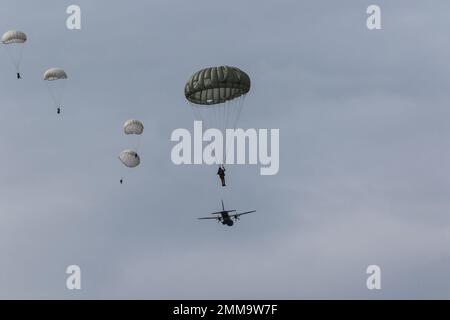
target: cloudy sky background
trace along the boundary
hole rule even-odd
[[[215,1],[208,0],[120,1],[42,1],[0,0],[0,30],[18,29],[26,32],[29,38],[22,63],[23,80],[19,82],[5,52],[0,62],[0,148],[0,298],[150,298],[154,299],[329,298],[450,298],[450,126],[449,1],[376,1],[382,7],[382,31],[369,31],[366,27],[366,8],[374,1]],[[229,166],[226,191],[219,188],[214,166],[174,166],[170,159],[170,133],[177,128],[192,128],[193,115],[182,94],[187,77],[202,67],[225,64],[237,66],[251,75],[253,85],[240,120],[242,128],[280,128],[280,170],[277,176],[259,176],[259,166]],[[116,157],[121,150],[134,146],[135,140],[122,135],[122,123],[129,118],[140,118],[146,125],[140,148],[141,166],[127,175],[125,185],[117,183],[125,171]],[[69,74],[62,116],[57,116],[41,76],[50,67],[63,67]],[[221,197],[228,208],[259,211],[231,228],[195,219],[219,208]],[[82,7],[82,31],[66,30],[66,6],[75,3]],[[82,291],[67,291],[65,268],[74,263],[82,268]],[[366,267],[377,263],[382,269],[382,291],[369,291],[366,287]]]

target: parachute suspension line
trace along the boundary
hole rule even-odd
[[[211,121],[210,120],[208,117],[208,113],[210,112],[205,112],[204,114],[203,110],[199,110],[200,117],[202,122],[202,126],[203,130],[204,130],[209,127]],[[200,108],[202,107],[197,107]],[[209,111],[208,109],[207,111]]]
[[[194,120],[201,120],[203,123],[203,120],[198,110],[197,109],[197,108],[193,103],[189,102],[189,104],[193,112],[194,116]]]
[[[221,103],[223,104],[219,104],[220,112],[220,119],[218,125],[217,125],[219,130],[222,132],[223,132],[224,121],[225,107],[225,103]]]
[[[54,80],[60,82],[60,84],[54,84],[59,88],[53,88],[52,84],[48,83],[51,81],[45,81],[46,83],[47,88],[56,108],[60,108],[62,103],[62,99],[65,88],[65,80]]]
[[[51,87],[50,88],[50,84],[46,81],[45,82],[46,86],[48,91],[55,106],[56,108],[57,106],[56,97]]]
[[[19,72],[20,66],[20,64],[22,60],[24,49],[24,45],[21,45],[19,49],[19,54],[16,67],[17,72]]]
[[[16,72],[18,72],[18,65],[15,59],[14,58],[13,54],[11,52],[8,47],[5,47],[5,51],[7,52],[7,56],[8,55],[10,60],[13,64]]]
[[[226,135],[226,130],[227,126],[226,121],[227,114],[229,110],[228,109],[229,104],[228,101],[224,101],[224,102],[220,104],[221,115],[220,119],[218,123],[218,128],[222,135],[222,142],[223,142]],[[223,164],[224,164],[225,160],[224,146],[222,144],[222,149],[221,151],[222,155],[222,159],[216,159],[216,163]]]
[[[222,110],[223,110],[222,114],[221,125],[221,130],[223,137],[223,142],[225,142],[226,132],[226,131],[228,127],[227,123],[230,110],[230,105],[231,105],[230,101],[225,101],[222,105]],[[222,149],[222,159],[221,164],[224,164],[226,160],[226,150],[223,144]]]
[[[198,119],[197,118],[196,110],[191,102],[188,102],[189,105],[194,115],[194,120]]]
[[[214,112],[214,118],[215,116],[214,122],[214,126],[221,132],[220,124],[221,122],[221,110],[220,105],[218,108],[212,107],[212,108]],[[216,152],[214,152],[214,158],[216,163],[218,163],[219,162],[216,155]]]
[[[139,152],[141,141],[142,135],[138,135],[137,139],[136,150],[135,148],[136,152],[137,153],[139,154]]]
[[[219,105],[220,111],[220,119],[218,122],[218,128],[217,128],[221,133],[223,137],[222,138],[225,136],[225,132],[226,126],[225,121],[225,117],[227,109],[227,102],[225,101]],[[223,162],[224,155],[223,154],[223,148],[222,150],[222,159],[217,159],[216,157],[216,163],[219,162]],[[222,161],[217,161],[220,160]]]
[[[20,44],[18,49],[15,51],[18,51],[17,58],[13,57],[15,56],[11,51],[15,50],[11,48],[11,50],[9,47],[10,45],[3,46],[5,49],[9,58],[13,64],[17,73],[19,73],[20,65],[22,59],[24,48],[24,44]],[[11,46],[18,46],[15,44],[11,44]]]
[[[62,80],[57,80],[58,82],[57,86],[59,86],[60,87],[56,90],[58,91],[56,94],[57,98],[57,102],[55,103],[59,104],[56,106],[60,108],[62,107],[63,98],[66,86],[66,80],[60,79]],[[61,82],[60,84],[58,83]]]
[[[224,161],[225,163],[227,159],[228,149],[226,138],[226,131],[228,128],[228,116],[226,120],[225,122],[224,139],[224,141],[225,145],[223,146],[224,150]],[[234,106],[232,102],[227,101],[227,110],[231,113],[234,111],[229,109],[233,109]],[[228,113],[226,114],[228,115]]]
[[[227,101],[226,104],[227,104],[226,107],[227,112],[225,114],[225,125],[224,132],[225,130],[225,133],[228,128],[228,124],[230,112],[231,114],[233,110],[232,109],[233,105]]]
[[[202,123],[203,131],[212,127],[215,125],[214,120],[214,114],[208,106],[203,106],[205,105],[198,106],[192,103],[189,103],[193,111],[195,120],[203,122]]]
[[[221,104],[222,112],[221,126],[221,130],[223,133],[226,129],[226,122],[228,110],[228,101],[225,101],[227,102]]]
[[[229,101],[225,101],[222,105],[223,111],[223,116],[221,122],[221,130],[223,137],[223,142],[226,143],[226,131],[228,127],[228,116],[229,116],[231,103]],[[223,145],[222,148],[222,159],[221,164],[224,164],[226,161],[226,150],[227,152],[225,145]]]
[[[235,129],[236,129],[238,121],[239,121],[242,111],[243,107],[245,103],[245,99],[246,95],[245,94],[238,98],[238,106],[237,115],[234,122],[233,127]]]
[[[212,112],[214,115],[214,125],[217,129],[217,127],[220,122],[221,115],[220,110],[221,112],[220,108],[217,108],[213,106],[209,107],[211,108]]]
[[[236,98],[236,101],[233,110],[233,114],[230,120],[232,122],[229,124],[231,129],[235,129],[236,118],[238,113],[238,110],[240,102],[240,98]]]
[[[245,101],[245,95],[240,96],[242,97],[238,97],[236,102],[235,103],[236,105],[230,107],[236,107],[232,119],[232,128],[229,128],[235,130],[241,114]],[[225,150],[224,157],[226,161],[226,154],[227,156],[229,150],[229,146],[226,143],[226,138],[225,141]]]
[[[204,108],[209,108],[209,110],[207,110],[211,119],[211,127],[217,127],[218,119],[218,112],[217,108],[207,106]],[[214,150],[214,154],[213,155],[216,162],[217,162],[216,154]],[[204,129],[208,129],[210,128],[206,128]]]
[[[235,129],[236,118],[238,114],[238,110],[240,102],[240,98],[239,96],[236,100],[235,104],[233,105],[231,117],[230,116],[229,123],[230,129]]]
[[[215,119],[214,120],[215,125],[217,126],[220,122],[220,108],[215,108],[213,107]]]
[[[219,104],[218,106],[219,112],[219,120],[216,125],[218,130],[220,130],[222,133],[223,127],[222,129],[223,123],[223,119],[224,109],[223,104]]]
[[[234,131],[234,121],[236,114],[236,110],[237,102],[234,100],[229,102],[230,107],[228,108],[232,111],[231,112],[229,119],[227,119],[227,129],[233,129]],[[225,156],[227,155],[229,151],[229,148],[226,143],[225,146]]]

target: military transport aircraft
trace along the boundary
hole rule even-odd
[[[219,222],[220,222],[224,225],[233,226],[234,222],[233,223],[233,219],[236,221],[240,219],[239,217],[242,215],[251,213],[256,212],[256,210],[245,212],[240,213],[236,213],[236,210],[225,210],[223,200],[222,201],[222,211],[214,212],[210,214],[216,215],[220,215],[221,216],[208,217],[198,218],[199,220],[208,219],[215,219]],[[234,214],[230,214],[231,212],[235,212]]]

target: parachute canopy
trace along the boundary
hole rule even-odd
[[[128,135],[131,134],[141,135],[143,132],[144,128],[143,123],[137,120],[131,119],[126,121],[123,127],[124,131],[124,133]]]
[[[1,39],[2,43],[5,45],[4,47],[8,55],[16,70],[18,79],[20,79],[20,67],[22,59],[24,47],[26,46],[24,44],[27,40],[27,36],[22,31],[11,30],[4,33]]]
[[[251,83],[250,78],[245,72],[235,67],[225,66],[221,66],[217,67],[212,67],[203,69],[193,74],[185,85],[185,95],[186,99],[195,104],[204,105],[212,105],[230,101],[249,92]]]
[[[139,156],[135,151],[129,150],[128,149],[123,151],[122,151],[119,156],[120,161],[126,166],[130,168],[132,168],[136,167],[140,164],[140,160]]]
[[[12,30],[11,30],[4,33],[1,40],[3,44],[21,43],[25,43],[27,41],[27,37],[26,34],[20,31]]]
[[[59,68],[53,68],[49,69],[44,73],[43,78],[46,81],[51,81],[63,79],[67,79],[67,75],[65,71],[63,69]]]

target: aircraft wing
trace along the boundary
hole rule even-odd
[[[231,212],[236,212],[236,210],[226,210],[224,211],[214,212],[210,214],[222,214],[224,212],[228,213]]]
[[[201,217],[203,218],[198,218],[199,220],[208,219],[214,219],[219,220],[222,218],[218,217]]]
[[[239,217],[239,216],[247,214],[256,212],[256,210],[251,210],[253,211],[244,212],[231,215],[229,216],[232,217]]]

